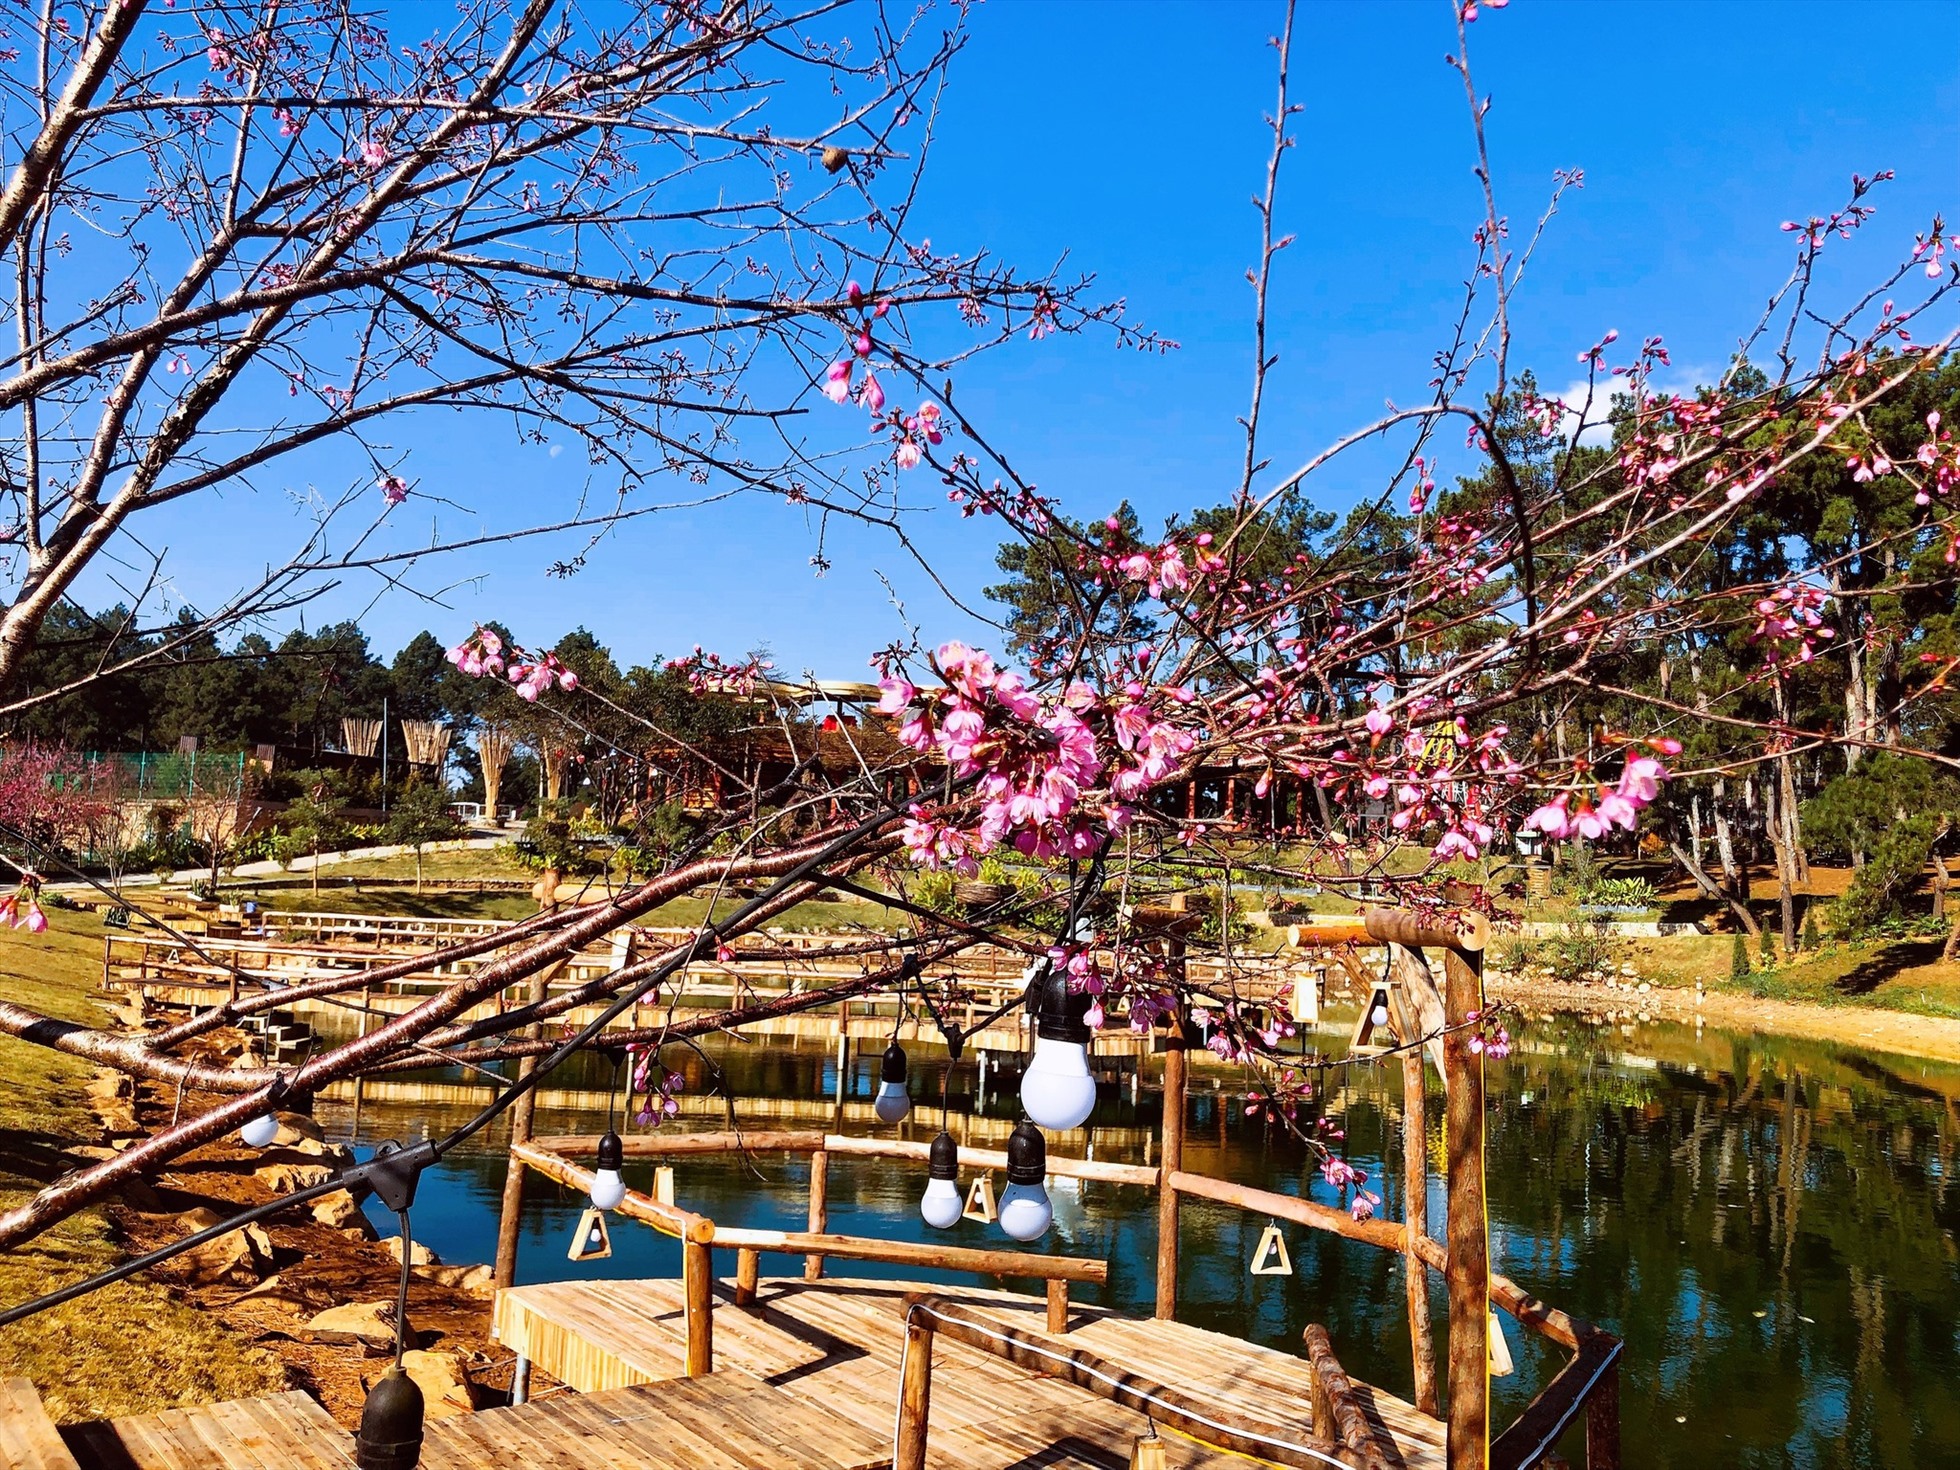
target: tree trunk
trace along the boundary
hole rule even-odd
[[[415,892],[419,897],[423,892],[423,845],[418,841],[415,845],[416,875],[416,885]]]
[[[1745,905],[1740,903],[1710,876],[1671,835],[1666,841],[1673,855],[1704,895],[1724,903],[1750,938],[1759,940],[1762,928]]]

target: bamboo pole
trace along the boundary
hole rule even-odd
[[[827,1173],[828,1151],[820,1146],[811,1153],[808,1195],[808,1230],[811,1235],[821,1236],[827,1233]],[[813,1283],[822,1279],[824,1268],[824,1257],[822,1253],[813,1252],[805,1256],[804,1279]]]
[[[1403,1093],[1403,1157],[1406,1237],[1404,1245],[1405,1284],[1414,1384],[1414,1402],[1419,1411],[1434,1416],[1440,1413],[1427,1270],[1417,1242],[1427,1236],[1426,1101],[1422,1051],[1409,1051],[1402,1055]]]
[[[1448,1368],[1448,1470],[1484,1470],[1488,1459],[1488,1330],[1491,1287],[1488,1251],[1488,1225],[1483,1172],[1484,1120],[1484,1078],[1481,1052],[1470,1051],[1466,1018],[1482,1005],[1481,953],[1445,949],[1447,1031],[1444,1040],[1448,1084],[1446,1104],[1447,1208]]]
[[[894,1470],[924,1470],[929,1426],[930,1386],[934,1332],[931,1319],[921,1314],[908,1313],[898,1425],[894,1455]]]
[[[1155,1316],[1162,1321],[1175,1319],[1179,1244],[1179,1210],[1177,1178],[1182,1162],[1187,1080],[1184,1020],[1181,1006],[1172,1015],[1165,1056],[1155,1295]]]

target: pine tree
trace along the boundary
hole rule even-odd
[[[1801,937],[1801,948],[1807,952],[1814,952],[1818,947],[1819,941],[1816,929],[1814,912],[1807,908],[1804,920]]]
[[[1766,923],[1760,931],[1760,967],[1765,970],[1773,969],[1778,961],[1778,957],[1772,936],[1771,927]]]
[[[1732,979],[1745,979],[1751,974],[1745,937],[1742,931],[1737,930],[1733,938],[1731,975]]]

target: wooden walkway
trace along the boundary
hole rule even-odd
[[[426,1429],[419,1470],[572,1470],[627,1470],[631,1467],[689,1470],[886,1470],[892,1460],[889,1435],[798,1400],[737,1369],[698,1378],[555,1399],[434,1421]],[[44,1431],[33,1441],[10,1438],[8,1426],[21,1395],[0,1402],[0,1444],[8,1470],[355,1470],[352,1436],[304,1393],[271,1396]]]
[[[752,1308],[734,1307],[732,1283],[716,1286],[715,1367],[737,1367],[794,1399],[889,1434],[899,1396],[904,1295],[917,1290],[980,1308],[1005,1325],[1044,1335],[1046,1307],[1041,1299],[1010,1293],[893,1282],[831,1278],[763,1280]],[[1147,1428],[1142,1415],[980,1352],[941,1340],[934,1349],[929,1465],[939,1470],[991,1470],[1058,1465],[1126,1467],[1135,1438]],[[557,1380],[583,1392],[677,1379],[683,1371],[685,1336],[682,1284],[675,1280],[553,1282],[501,1291],[494,1328],[498,1339]],[[1294,1436],[1311,1419],[1308,1367],[1304,1359],[1174,1322],[1124,1319],[1104,1309],[1076,1305],[1066,1337],[1049,1339],[1061,1348],[1078,1348]],[[1372,1423],[1388,1431],[1398,1449],[1391,1466],[1437,1470],[1444,1465],[1444,1425],[1400,1399],[1358,1383],[1355,1391]],[[1169,1438],[1169,1464],[1195,1470],[1245,1470],[1247,1458]]]

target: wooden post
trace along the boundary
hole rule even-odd
[[[1046,1283],[1046,1301],[1047,1305],[1046,1326],[1048,1332],[1058,1335],[1066,1334],[1068,1330],[1069,1291],[1067,1280],[1049,1279]]]
[[[713,1281],[712,1247],[706,1242],[712,1238],[713,1228],[709,1223],[705,1232],[707,1239],[688,1238],[683,1241],[683,1277],[685,1304],[686,1347],[684,1372],[687,1377],[705,1376],[713,1371],[713,1333],[712,1329]]]
[[[1178,1261],[1179,1195],[1170,1181],[1172,1173],[1181,1169],[1186,1103],[1187,1074],[1183,1007],[1179,1006],[1173,1013],[1165,1057],[1161,1158],[1161,1179],[1158,1206],[1158,1233],[1155,1317],[1169,1321],[1175,1316]]]
[[[932,1353],[934,1342],[934,1332],[929,1320],[915,1313],[907,1321],[903,1372],[893,1470],[924,1470],[926,1461]]]
[[[808,1233],[820,1235],[827,1233],[827,1152],[819,1148],[811,1154],[808,1199]],[[806,1255],[804,1266],[804,1280],[811,1282],[822,1280],[825,1258],[819,1254]]]
[[[498,1289],[510,1288],[514,1283],[519,1244],[526,1165],[512,1156],[508,1161],[499,1225],[498,1241],[493,1272],[493,1284]],[[511,1109],[510,1138],[511,1143],[528,1143],[533,1137],[536,1090],[527,1088],[518,1098]],[[530,1003],[537,1004],[546,997],[550,971],[549,966],[532,977],[529,995]],[[518,1062],[517,1077],[520,1082],[533,1074],[537,1066],[535,1057],[525,1056]],[[526,1029],[526,1037],[536,1040],[541,1029],[536,1024]],[[365,1035],[367,1013],[364,1006],[362,1026]],[[372,987],[364,987],[365,997]]]
[[[1488,1354],[1489,1292],[1488,1225],[1483,1175],[1484,1083],[1482,1054],[1470,1051],[1466,1017],[1482,1007],[1481,952],[1465,953],[1452,948],[1445,950],[1447,1034],[1444,1039],[1446,1088],[1448,1356],[1447,1461],[1450,1470],[1484,1470],[1488,1457]]]
[[[743,1248],[737,1251],[737,1269],[734,1293],[734,1303],[739,1306],[750,1306],[755,1302],[759,1273],[759,1252],[753,1249]]]
[[[1621,1470],[1620,1444],[1619,1373],[1618,1364],[1608,1367],[1588,1398],[1586,1425],[1586,1470]]]
[[[1405,1225],[1409,1237],[1405,1246],[1407,1316],[1410,1333],[1416,1408],[1426,1414],[1437,1416],[1439,1408],[1433,1335],[1429,1302],[1427,1268],[1418,1250],[1418,1238],[1427,1235],[1426,1114],[1423,1051],[1417,1050],[1403,1054],[1403,1126]]]

